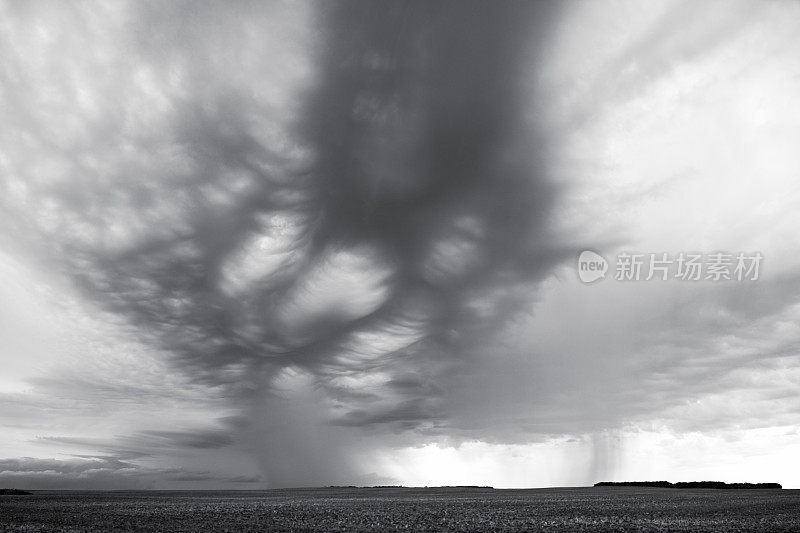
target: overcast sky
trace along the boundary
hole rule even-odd
[[[348,484],[563,486],[638,479],[774,482],[800,489],[800,471],[789,469],[800,451],[800,6],[791,2],[277,2],[4,2],[0,12],[0,485],[27,488],[251,488]],[[720,254],[762,255],[757,280],[615,280],[619,254]],[[610,261],[606,278],[585,284],[578,276],[578,256],[589,249]]]

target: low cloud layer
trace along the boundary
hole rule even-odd
[[[18,486],[22,485],[31,490],[115,490],[148,489],[155,488],[157,483],[205,483],[211,485],[224,486],[228,484],[249,484],[262,482],[261,478],[257,476],[227,478],[215,475],[208,471],[187,471],[175,468],[144,468],[138,464],[113,457],[104,457],[81,457],[58,460],[27,458],[0,460],[0,481],[11,486]]]

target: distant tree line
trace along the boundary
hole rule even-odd
[[[626,481],[624,482],[601,482],[595,483],[594,487],[607,486],[625,486],[648,487],[671,488],[701,488],[724,489],[780,489],[783,487],[778,483],[728,483],[717,481],[702,481],[680,482],[673,483],[666,481]]]

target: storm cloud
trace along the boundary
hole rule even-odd
[[[402,478],[446,483],[412,470],[452,448],[489,462],[527,456],[535,483],[582,483],[612,476],[637,461],[633,444],[665,431],[678,451],[683,434],[741,443],[734,453],[763,453],[736,430],[781,432],[796,421],[797,327],[796,223],[798,114],[793,20],[779,4],[654,2],[649,5],[522,2],[345,0],[334,2],[110,2],[99,4],[7,3],[0,7],[0,246],[0,270],[10,282],[1,288],[23,313],[0,321],[0,342],[16,369],[30,352],[54,364],[0,390],[4,425],[40,453],[68,455],[61,459],[7,459],[2,480],[30,472],[36,486],[268,486],[393,483]],[[620,251],[761,250],[766,258],[763,280],[749,284],[578,283],[573,262],[583,248],[611,257]],[[561,473],[536,478],[547,469],[547,445],[570,452]]]
[[[329,409],[316,423],[351,427],[385,425],[404,430],[433,426],[445,418],[438,378],[461,364],[460,350],[475,339],[491,333],[529,299],[529,292],[561,255],[545,242],[543,224],[555,192],[537,158],[537,126],[526,114],[534,99],[532,78],[541,42],[556,14],[556,8],[538,4],[461,2],[338,2],[334,4],[243,3],[233,7],[178,2],[166,7],[152,2],[100,6],[6,5],[4,88],[11,105],[6,110],[4,204],[8,223],[28,239],[25,245],[57,264],[94,303],[116,314],[145,341],[171,353],[173,363],[199,382],[225,386],[252,418],[294,416],[272,399],[288,371],[302,374]],[[276,441],[270,423],[263,428],[266,443]],[[182,434],[147,433],[175,440]]]

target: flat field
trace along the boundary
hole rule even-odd
[[[767,531],[800,531],[800,490],[735,490],[602,487],[511,490],[468,488],[339,488],[201,492],[175,491],[95,492],[37,491],[31,496],[0,496],[0,531],[315,531]]]

